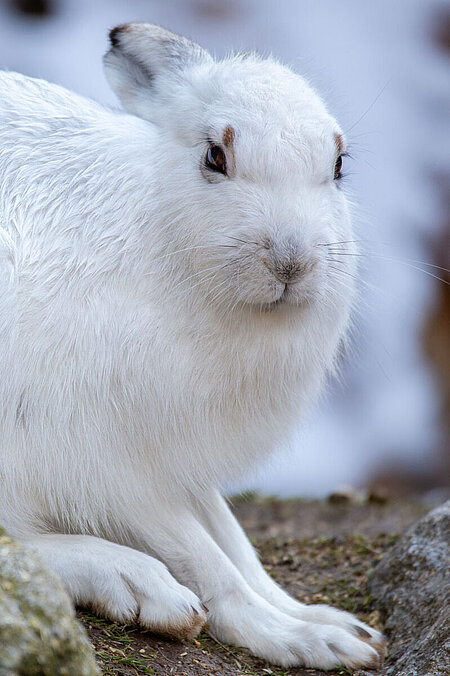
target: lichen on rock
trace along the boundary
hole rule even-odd
[[[403,536],[375,569],[371,584],[371,591],[378,604],[386,615],[385,631],[395,640],[384,674],[399,676],[448,676],[450,672],[450,499],[422,519]]]
[[[49,571],[35,554],[9,538],[0,527],[0,676],[98,676],[99,672],[92,649],[85,632],[75,618],[73,606],[59,579]]]

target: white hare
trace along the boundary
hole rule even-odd
[[[345,143],[340,128],[304,80],[276,62],[245,54],[218,62],[197,45],[150,24],[128,24],[111,30],[111,48],[105,58],[106,75],[128,113],[114,112],[46,82],[3,71],[0,76],[0,313],[2,425],[0,448],[0,521],[13,535],[32,546],[61,577],[74,600],[120,622],[138,622],[141,626],[182,638],[194,637],[206,620],[219,640],[248,647],[254,654],[281,665],[305,665],[319,668],[376,666],[384,638],[351,615],[323,606],[306,606],[291,598],[269,578],[220,493],[228,482],[272,450],[317,394],[346,331],[351,304],[354,257],[331,254],[329,246],[353,239],[348,204],[338,182]]]

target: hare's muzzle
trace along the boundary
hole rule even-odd
[[[296,284],[312,271],[318,261],[313,255],[307,253],[304,247],[294,240],[290,240],[279,243],[276,243],[271,240],[267,242],[266,254],[264,257],[264,263],[277,280],[282,283],[287,285]]]

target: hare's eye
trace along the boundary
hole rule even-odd
[[[206,154],[205,163],[207,168],[220,173],[226,174],[226,158],[225,154],[223,150],[220,146],[215,145],[211,145],[208,149]]]
[[[334,168],[334,180],[338,180],[341,178],[342,160],[342,155],[339,155],[336,161]]]

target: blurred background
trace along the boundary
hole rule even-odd
[[[280,448],[268,465],[236,487],[285,496],[321,497],[341,488],[343,484],[366,488],[379,498],[438,489],[450,485],[450,289],[447,269],[450,263],[450,3],[443,0],[376,1],[334,0],[67,0],[0,0],[0,67],[52,81],[108,105],[119,107],[103,76],[101,58],[107,47],[107,30],[120,23],[135,21],[154,22],[199,42],[219,57],[233,50],[252,50],[274,55],[306,77],[320,93],[348,135],[351,157],[345,163],[345,187],[356,202],[356,237],[361,240],[361,297],[355,322],[351,352],[346,356],[339,382],[333,382],[305,428],[294,434],[288,448]]]

